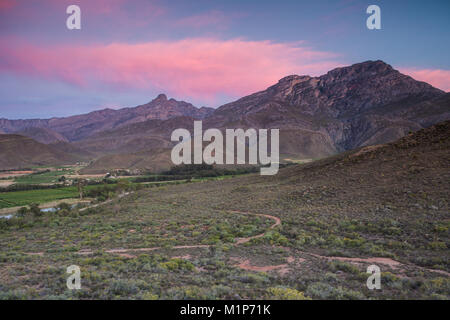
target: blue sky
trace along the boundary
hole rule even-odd
[[[332,68],[368,60],[383,60],[403,72],[448,91],[450,87],[449,35],[450,25],[450,1],[366,1],[352,0],[330,1],[263,1],[243,0],[214,1],[210,0],[190,1],[60,0],[26,1],[0,0],[0,118],[43,118],[83,113],[107,107],[118,108],[146,103],[162,92],[177,99],[191,102],[198,106],[216,107],[239,97],[265,88],[288,74],[300,74],[321,75]],[[65,23],[67,16],[65,9],[69,4],[78,4],[81,9],[82,30],[67,30]],[[366,9],[371,3],[381,7],[381,30],[367,30],[366,25]]]

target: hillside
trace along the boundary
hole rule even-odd
[[[187,126],[189,128],[193,126],[194,118],[188,117],[175,117],[175,118],[164,120],[155,119],[128,125],[118,128],[97,133],[86,139],[72,144],[79,148],[85,150],[95,153],[99,155],[135,153],[144,150],[163,148],[167,148],[171,145],[170,138],[171,133],[174,128]]]
[[[319,158],[363,146],[391,142],[409,133],[450,118],[450,94],[441,91],[425,83],[417,81],[400,73],[381,61],[370,61],[346,67],[335,69],[320,77],[298,76],[288,76],[266,90],[256,93],[220,107],[202,121],[204,129],[211,128],[280,128],[280,152],[283,158],[302,159]],[[119,154],[132,153],[153,148],[167,148],[173,145],[170,141],[170,133],[177,128],[192,129],[193,119],[188,117],[175,117],[168,120],[157,120],[127,125],[95,134],[77,143],[77,147],[101,154]]]
[[[83,174],[102,174],[120,169],[130,169],[128,170],[138,169],[142,171],[159,172],[170,169],[172,165],[171,158],[171,149],[158,148],[154,148],[148,151],[142,151],[134,153],[106,155],[97,159],[87,167],[80,171]]]
[[[77,159],[74,155],[67,154],[49,146],[38,142],[30,138],[13,134],[0,134],[0,170],[22,168],[28,168],[34,166],[71,164],[76,163]]]
[[[15,298],[20,287],[33,286],[33,291],[20,291],[20,297],[35,297],[64,298],[68,296],[64,278],[60,281],[52,281],[58,269],[63,274],[69,264],[82,265],[84,273],[91,276],[83,278],[83,286],[90,289],[82,294],[85,299],[116,298],[147,299],[301,299],[450,299],[449,210],[448,196],[450,189],[450,120],[408,135],[392,143],[361,148],[311,163],[284,168],[275,176],[246,175],[222,180],[167,185],[141,190],[90,208],[43,215],[28,222],[24,228],[20,218],[4,224],[0,237],[4,257],[0,264],[0,274],[15,274],[23,268],[34,271],[23,277],[3,276],[1,291]],[[369,265],[379,266],[381,273],[381,290],[369,290],[366,285]],[[17,243],[16,238],[28,239]]]
[[[431,124],[449,119],[450,97],[443,92],[423,82],[419,82],[397,71],[383,61],[368,61],[347,67],[335,69],[320,77],[300,76],[295,75],[286,77],[268,89],[240,99],[217,109],[212,116],[207,119],[208,126],[221,128],[238,126],[262,128],[281,128],[281,133],[293,137],[285,141],[280,139],[280,148],[282,153],[296,152],[300,153],[305,150],[312,150],[306,154],[312,158],[352,149],[361,146],[394,141],[410,131],[414,131]],[[293,143],[296,137],[302,137],[303,142]],[[441,103],[439,108],[429,107]]]
[[[62,142],[68,142],[68,141],[65,137],[58,133],[47,128],[29,127],[30,128],[26,128],[23,130],[14,134],[16,134],[24,136],[31,138],[36,141],[44,144],[48,144]]]
[[[80,161],[88,162],[95,158],[95,154],[86,150],[78,148],[77,146],[72,143],[60,141],[58,142],[50,143],[48,146],[56,150],[74,158]]]
[[[0,119],[0,129],[7,133],[13,133],[34,127],[45,128],[50,129],[60,134],[70,141],[77,141],[92,135],[98,132],[108,130],[129,124],[141,122],[151,119],[159,119],[164,120],[179,116],[189,116],[195,118],[202,119],[211,113],[213,109],[204,107],[198,108],[189,103],[172,99],[167,99],[166,95],[162,94],[150,102],[133,108],[125,108],[116,110],[110,109],[104,109],[86,114],[62,118],[43,119],[17,120]]]

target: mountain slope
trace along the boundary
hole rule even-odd
[[[136,169],[153,172],[159,172],[170,169],[171,165],[171,149],[158,148],[154,148],[147,151],[142,151],[134,153],[106,155],[96,160],[87,167],[80,171],[85,174],[100,174],[113,171],[119,169]]]
[[[143,122],[126,125],[116,129],[112,129],[97,133],[84,140],[72,144],[79,148],[94,153],[98,155],[136,153],[135,152],[157,148],[169,148],[172,144],[170,137],[173,130],[177,128],[185,128],[192,130],[195,119],[187,116],[182,116],[164,120],[148,120]]]
[[[168,99],[164,94],[160,94],[156,99],[146,104],[131,108],[125,108],[117,110],[107,109],[96,111],[86,114],[62,118],[43,119],[17,120],[0,119],[0,130],[9,133],[13,133],[34,127],[50,129],[62,135],[70,141],[77,141],[99,132],[119,127],[124,125],[141,122],[151,119],[159,119],[164,120],[179,116],[189,116],[194,118],[201,119],[212,113],[213,109],[204,107],[200,108],[196,108],[192,104],[182,101],[177,101],[174,99]]]
[[[38,142],[45,144],[48,144],[62,142],[68,142],[68,141],[65,137],[58,133],[54,131],[47,128],[30,127],[15,133],[16,134],[28,137],[33,139]]]
[[[51,147],[51,146],[40,143],[30,138],[13,134],[0,134],[0,170],[23,168],[28,168],[34,166],[72,164],[78,160],[74,155],[67,154]]]
[[[280,128],[280,151],[282,158],[300,159],[319,158],[360,147],[393,141],[413,131],[450,119],[450,95],[429,85],[402,74],[383,61],[367,61],[346,67],[335,69],[319,77],[301,76],[294,75],[285,77],[269,88],[220,107],[216,110],[205,108],[198,109],[190,104],[160,95],[150,103],[138,107],[115,110],[107,109],[73,117],[44,120],[0,120],[0,130],[8,132],[19,127],[40,126],[58,132],[72,141],[72,147],[97,157],[120,154],[121,163],[135,163],[135,161],[122,161],[126,156],[147,151],[170,148],[175,144],[170,141],[171,132],[178,128],[185,128],[191,131],[195,119],[203,119],[203,129],[216,128],[223,130],[227,128]]]
[[[362,146],[384,143],[396,140],[408,133],[450,118],[450,95],[425,83],[417,81],[397,71],[382,61],[368,61],[347,67],[335,69],[320,77],[298,76],[294,75],[283,78],[276,84],[263,91],[248,96],[220,107],[203,120],[203,128],[218,128],[223,130],[227,128],[280,128],[280,152],[284,158],[315,158],[327,156]],[[170,142],[170,133],[177,128],[185,128],[191,131],[194,119],[187,117],[175,117],[164,121],[149,121],[131,124],[98,133],[78,142],[77,146],[93,152],[108,153],[132,153],[153,148],[168,148],[174,144]]]
[[[449,118],[449,100],[445,93],[424,82],[420,82],[400,73],[382,61],[368,61],[347,67],[335,69],[320,77],[299,76],[295,75],[286,77],[267,89],[218,108],[207,120],[208,126],[223,128],[238,125],[246,127],[266,128],[264,127],[280,128],[282,132],[286,130],[304,130],[298,134],[304,136],[321,135],[324,141],[330,142],[336,151],[342,151],[369,144],[392,141],[401,137],[406,133]],[[293,146],[280,141],[281,153],[290,148],[300,151],[308,148],[309,143]],[[437,104],[442,104],[441,108],[430,108]],[[319,156],[321,152],[310,156]]]

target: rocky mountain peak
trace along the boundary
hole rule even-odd
[[[283,84],[292,83],[296,82],[296,83],[304,81],[309,80],[311,77],[307,75],[291,75],[284,77],[278,81],[278,84]]]
[[[164,102],[168,100],[166,95],[163,93],[159,94],[152,102],[156,102],[156,101],[160,102]]]
[[[212,123],[224,127],[230,126],[236,123],[246,126],[265,128],[272,126],[289,129],[283,133],[288,136],[295,130],[299,130],[299,136],[287,138],[280,150],[302,152],[309,146],[312,150],[317,146],[326,146],[323,150],[308,151],[310,155],[325,154],[354,148],[359,146],[380,143],[397,139],[409,131],[414,131],[426,124],[431,124],[448,119],[448,99],[444,101],[438,100],[445,96],[444,92],[424,82],[418,81],[401,73],[385,62],[378,60],[364,62],[345,67],[336,68],[319,77],[292,75],[280,79],[277,83],[265,90],[243,98],[218,108],[208,120]],[[297,142],[299,138],[311,140],[303,143]],[[321,142],[314,141],[320,136]]]
[[[400,73],[391,67],[392,66],[380,60],[374,61],[367,61],[360,63],[354,64],[350,66],[336,68],[328,72],[325,76],[337,78],[342,77],[346,77],[358,74],[377,75],[381,75],[391,73]]]

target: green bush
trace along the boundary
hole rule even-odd
[[[309,285],[306,291],[307,295],[313,298],[324,299],[351,300],[360,300],[365,299],[365,296],[361,293],[357,291],[346,289],[340,286],[336,288],[329,285],[325,283],[320,282],[316,282]]]
[[[33,203],[30,205],[30,209],[29,209],[31,213],[32,213],[34,217],[39,217],[43,215],[43,213],[39,207],[39,204],[35,203]]]
[[[110,285],[108,291],[108,293],[114,296],[118,296],[129,297],[129,295],[132,295],[137,293],[138,292],[138,288],[135,283],[134,281],[126,280],[114,280]]]
[[[311,300],[311,298],[307,297],[305,297],[304,293],[299,291],[295,289],[279,287],[274,287],[267,289],[268,294],[269,293],[271,299],[278,300]]]
[[[347,263],[343,261],[334,261],[330,263],[330,268],[333,272],[340,271],[341,271],[352,274],[359,274],[359,269],[355,266],[351,264]]]
[[[195,269],[194,265],[190,262],[186,260],[178,258],[175,258],[160,264],[161,267],[170,271],[174,271],[181,270],[191,271]]]

